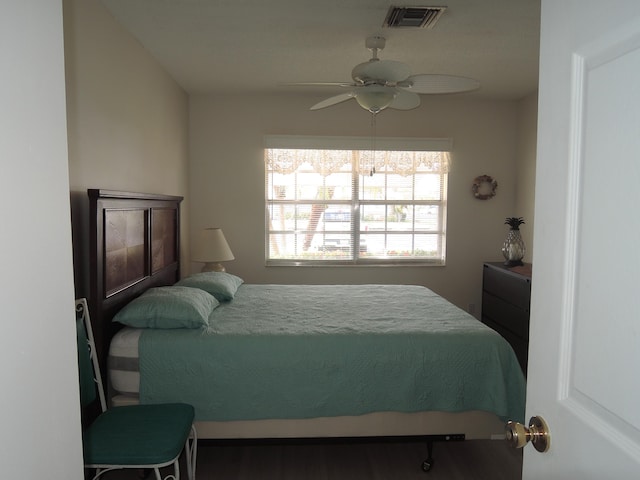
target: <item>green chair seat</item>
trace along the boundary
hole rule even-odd
[[[194,408],[190,405],[178,403],[171,404],[145,405],[137,405],[122,407],[115,407],[107,410],[96,419],[83,434],[84,460],[86,465],[112,465],[135,466],[170,464],[181,452],[190,433],[194,417]]]

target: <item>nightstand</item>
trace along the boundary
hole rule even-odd
[[[507,267],[500,263],[484,263],[483,270],[482,322],[494,329],[499,333],[509,342],[513,349],[525,375],[527,371],[531,284],[531,264],[526,264],[519,267]]]

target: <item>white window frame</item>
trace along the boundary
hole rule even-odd
[[[402,265],[413,266],[417,265],[438,266],[446,265],[446,225],[448,172],[452,145],[451,139],[396,138],[392,137],[375,138],[365,137],[328,137],[271,135],[265,137],[265,260],[266,266],[295,266]],[[369,175],[369,169],[374,168],[375,164],[354,166],[353,181],[353,199],[348,202],[341,201],[329,202],[333,205],[343,205],[351,210],[353,219],[350,232],[353,245],[360,245],[359,234],[360,230],[358,213],[360,206],[401,204],[414,205],[436,205],[438,210],[437,229],[431,233],[439,235],[437,255],[428,257],[414,256],[406,259],[398,256],[360,256],[359,249],[352,248],[350,259],[338,259],[270,258],[270,238],[272,234],[282,234],[287,232],[270,229],[270,208],[277,204],[294,205],[298,203],[310,204],[309,200],[299,201],[276,201],[269,191],[269,176],[274,170],[270,170],[268,154],[270,149],[309,150],[341,150],[367,152],[369,159],[376,158],[376,152],[382,154],[386,151],[409,152],[446,152],[446,160],[442,163],[439,173],[441,177],[440,198],[436,200],[424,201],[376,201],[359,199],[358,176]],[[412,235],[416,235],[415,229]]]

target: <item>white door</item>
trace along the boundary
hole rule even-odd
[[[617,479],[640,478],[640,0],[542,0],[540,80],[532,303],[527,403],[527,419],[540,414],[550,427],[551,443],[548,453],[539,453],[530,446],[525,447],[523,479]]]

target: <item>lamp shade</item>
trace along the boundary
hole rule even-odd
[[[193,244],[192,261],[198,262],[202,262],[206,264],[203,270],[211,268],[206,265],[218,262],[234,260],[234,256],[224,236],[222,229],[218,228],[205,228],[196,237]],[[222,266],[215,266],[219,268]]]

